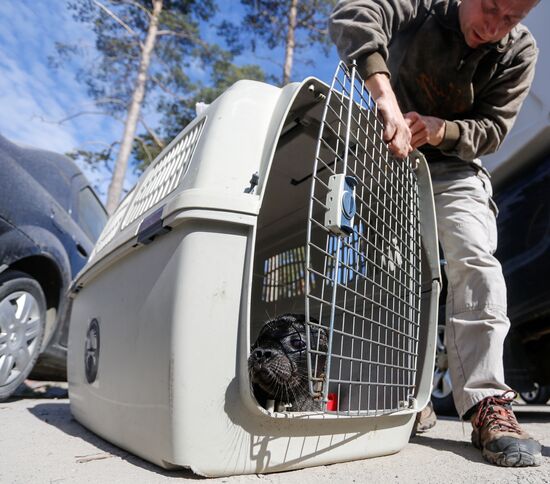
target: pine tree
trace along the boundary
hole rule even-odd
[[[286,85],[291,79],[295,59],[297,54],[306,52],[314,47],[321,47],[327,54],[330,44],[327,29],[327,23],[328,17],[336,0],[240,0],[246,12],[241,25],[222,22],[219,33],[224,36],[234,53],[241,53],[249,49],[255,53],[259,41],[264,41],[269,49],[284,48],[284,59],[282,67],[282,85]]]
[[[165,128],[170,120],[168,112],[175,106],[187,107],[186,117],[179,117],[178,122],[190,117],[190,109],[204,85],[191,74],[195,70],[211,69],[220,63],[230,65],[230,54],[217,46],[206,42],[201,38],[200,25],[212,20],[216,10],[215,0],[72,0],[68,3],[76,21],[90,26],[95,35],[95,52],[98,58],[82,66],[76,77],[86,85],[89,94],[103,112],[122,121],[124,125],[124,132],[120,142],[98,153],[87,151],[73,152],[72,156],[95,161],[100,160],[108,165],[112,151],[118,150],[107,197],[107,210],[112,214],[120,199],[128,163],[133,150],[145,165],[163,148],[168,137],[160,135],[145,122],[143,109],[150,105],[160,112],[164,120],[162,134],[171,135],[181,129],[182,125],[174,126],[172,130]],[[85,58],[84,47],[77,45],[58,44],[57,49],[61,60],[73,55]]]

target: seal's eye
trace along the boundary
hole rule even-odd
[[[306,348],[306,342],[299,338],[294,338],[292,339],[291,339],[290,343],[293,348],[297,350],[302,350]]]

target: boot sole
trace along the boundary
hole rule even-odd
[[[486,449],[482,449],[482,455],[489,463],[504,467],[521,467],[540,466],[542,463],[542,454],[535,455],[527,452],[518,451],[516,452],[492,452]]]

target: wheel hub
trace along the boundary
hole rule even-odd
[[[40,311],[38,302],[32,294],[26,291],[17,291],[0,301],[0,385],[7,385],[17,377],[28,365],[36,346],[37,327],[40,323]]]
[[[435,364],[437,368],[443,371],[448,369],[448,357],[446,352],[441,352],[437,351],[436,356]]]

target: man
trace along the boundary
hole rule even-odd
[[[504,339],[510,326],[506,313],[506,288],[500,264],[493,256],[496,249],[496,207],[493,202],[491,183],[478,158],[497,149],[512,126],[531,85],[538,50],[529,31],[519,23],[539,0],[374,0],[341,0],[330,17],[330,34],[345,62],[354,60],[385,121],[384,138],[393,154],[402,159],[417,146],[425,154],[431,170],[440,242],[447,260],[446,273],[448,281],[447,314],[447,348],[455,403],[460,416],[473,422],[472,441],[490,463],[505,466],[528,466],[541,464],[541,446],[521,429],[510,407],[514,394],[505,383],[502,356]]]

